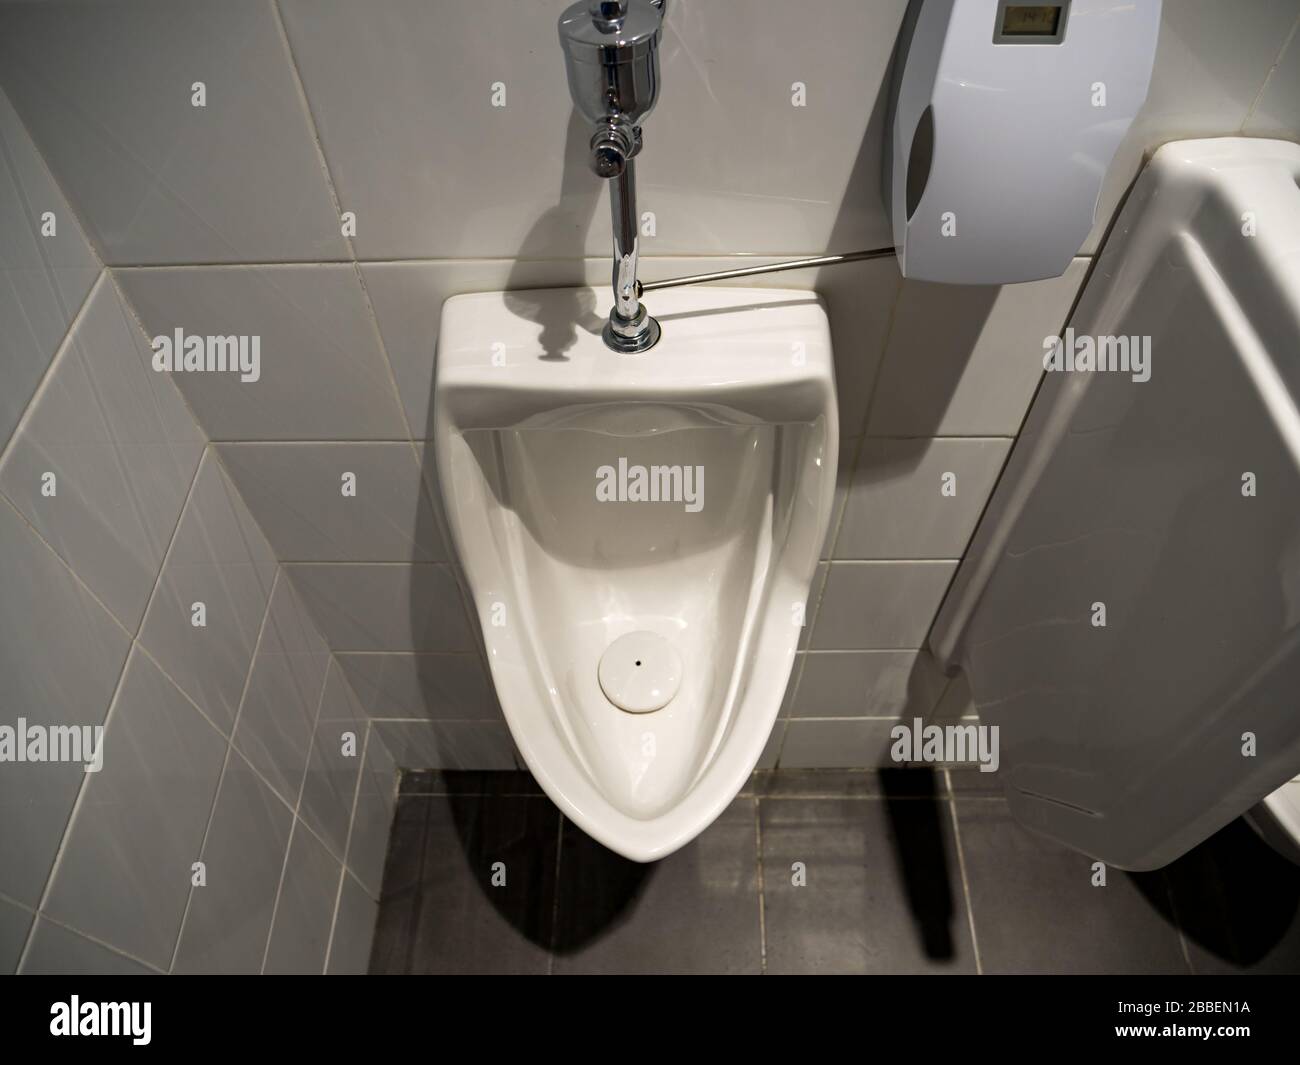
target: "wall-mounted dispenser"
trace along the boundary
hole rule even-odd
[[[1061,275],[1088,236],[1106,169],[1147,94],[1160,22],[1161,0],[1060,0],[1052,4],[1010,0],[912,0],[900,40],[885,157],[884,189],[901,271],[907,277],[950,283],[1012,283]]]

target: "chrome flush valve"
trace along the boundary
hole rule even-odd
[[[610,180],[614,254],[613,276],[614,304],[603,335],[608,347],[629,354],[648,350],[659,339],[660,327],[640,303],[637,280],[638,242],[634,160],[642,145],[641,123],[654,107],[659,82],[658,51],[666,0],[578,0],[561,15],[558,30],[565,57],[569,88],[576,108],[593,126],[590,163],[597,176]]]

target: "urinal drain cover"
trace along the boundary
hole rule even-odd
[[[618,708],[633,713],[645,713],[661,709],[676,695],[682,676],[681,657],[666,639],[650,631],[634,631],[614,640],[602,655],[598,667],[598,679],[605,696]]]

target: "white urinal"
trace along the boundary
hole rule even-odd
[[[1082,293],[1065,338],[1091,340],[1107,361],[1081,359],[1072,371],[1048,373],[930,636],[937,660],[966,674],[981,721],[1000,730],[1001,777],[1012,812],[1029,827],[1118,868],[1152,869],[1171,861],[1265,798],[1254,818],[1272,817],[1280,830],[1300,832],[1300,811],[1279,788],[1300,772],[1300,184],[1300,144],[1261,139],[1226,138],[1169,143],[1158,150],[1135,184]]]
[[[602,343],[594,293],[586,289],[464,295],[447,300],[442,314],[435,385],[435,444],[445,510],[479,617],[494,682],[511,733],[531,772],[568,818],[605,845],[633,860],[654,861],[692,840],[730,803],[759,760],[777,717],[801,631],[804,608],[832,507],[837,463],[837,414],[828,324],[821,301],[807,292],[700,287],[666,291],[654,299],[663,339],[643,355],[618,355]]]

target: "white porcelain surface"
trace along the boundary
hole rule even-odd
[[[478,653],[379,653],[357,654],[340,653],[335,657],[370,718],[407,718],[500,720],[500,711],[493,688]]]
[[[1278,141],[1226,138],[1172,143],[1159,150],[1137,183],[1070,324],[1078,335],[1150,337],[1150,378],[1142,383],[1123,373],[1049,373],[934,630],[936,658],[965,670],[982,723],[1001,727],[1001,774],[1013,813],[1032,828],[1120,868],[1157,868],[1176,858],[1300,771],[1300,720],[1292,710],[1300,676],[1296,637],[1300,620],[1300,410],[1300,379],[1292,353],[1300,349],[1300,146]],[[1252,210],[1260,221],[1256,236],[1242,236],[1242,215]],[[1255,757],[1243,757],[1243,734],[1259,738]],[[1243,495],[1243,473],[1256,476],[1256,495]],[[1098,601],[1106,605],[1105,626],[1094,624]]]
[[[1146,103],[1120,146],[1107,174],[1097,206],[1097,221],[1080,254],[1091,254],[1099,247],[1121,201],[1141,168],[1144,155],[1162,144],[1183,138],[1231,135],[1241,130],[1298,17],[1293,0],[1241,0],[1227,5],[1220,0],[1170,0],[1164,4],[1154,67]],[[1293,121],[1287,136],[1294,138],[1300,130]]]
[[[189,893],[190,865],[198,857],[226,751],[226,741],[143,653],[133,650],[103,737],[103,769],[89,776],[66,838],[43,909],[52,917],[162,969],[169,965]]]
[[[474,598],[499,698],[515,741],[539,783],[574,822],[606,845],[638,861],[659,858],[694,838],[732,800],[763,752],[777,714],[800,634],[795,607],[806,599],[833,501],[837,432],[829,328],[819,299],[793,291],[700,287],[658,292],[654,306],[665,332],[655,349],[640,357],[615,357],[598,337],[597,294],[585,289],[457,296],[443,308],[435,391],[436,450],[446,512]],[[640,630],[657,634],[682,658],[681,687],[669,705],[645,717],[620,711],[602,694],[596,666],[615,639]],[[674,498],[642,503],[598,498],[599,470],[639,466],[681,467]]]
[[[335,906],[338,895],[342,866],[316,837],[299,822],[295,827],[286,862],[263,972],[270,974],[321,974],[324,970]]]
[[[466,652],[474,650],[474,639],[452,568],[441,564],[374,564],[294,564],[285,567],[330,647],[333,651],[431,651]]]
[[[261,0],[229,0],[216,6],[201,0],[128,0],[110,5],[54,3],[0,5],[0,80],[108,263],[268,261],[343,257],[347,251],[272,5]],[[206,85],[207,107],[192,107],[192,84],[200,80]]]
[[[203,450],[204,439],[171,383],[151,372],[146,341],[109,277],[105,274],[19,427],[0,469],[0,488],[130,630],[137,629]],[[45,474],[54,473],[57,495],[47,495]]]
[[[232,729],[275,578],[276,566],[273,553],[210,449],[205,455],[164,564],[139,636],[142,644],[176,683],[227,733]],[[193,625],[195,603],[204,604],[206,625]]]
[[[1042,341],[1062,329],[1090,261],[1077,257],[1061,278],[1004,286],[952,286],[913,281],[903,282],[895,309],[884,362],[873,390],[867,433],[881,437],[978,436],[1016,436],[1042,375]]]
[[[113,272],[150,336],[171,335],[180,327],[187,335],[260,336],[260,377],[254,382],[229,372],[173,373],[172,378],[211,440],[397,440],[407,436],[391,377],[353,264],[255,267],[230,266],[120,270]]]
[[[249,676],[233,743],[289,804],[297,804],[311,750],[311,743],[330,659],[327,647],[290,582],[282,576],[276,583]]]
[[[231,750],[201,856],[208,870],[208,885],[193,889],[175,960],[174,971],[181,973],[257,973],[261,969],[293,820],[293,811],[261,780],[237,750]]]
[[[343,208],[357,211],[356,249],[364,259],[474,256],[567,257],[608,254],[610,235],[606,191],[586,166],[590,130],[570,119],[571,106],[554,26],[564,5],[506,2],[487,20],[475,0],[382,0],[366,4],[290,0],[282,5],[287,29]],[[814,253],[888,244],[889,236],[878,189],[886,70],[905,5],[902,0],[868,4],[829,0],[814,20],[792,5],[711,0],[669,8],[661,49],[662,84],[658,104],[644,126],[645,151],[638,161],[641,209],[657,213],[657,234],[644,249],[649,254],[737,252]],[[807,106],[792,106],[795,82],[805,83]],[[492,107],[493,86],[504,83],[506,106]]]
[[[469,260],[434,262],[366,263],[361,267],[415,438],[433,436],[429,429],[435,351],[443,303],[450,296],[482,291],[548,288],[576,285],[603,287],[609,284],[609,258],[562,260]],[[741,279],[730,282],[739,287],[776,288],[816,292],[824,298],[831,323],[841,430],[844,435],[861,433],[901,281],[895,261],[887,259]],[[639,277],[645,281],[778,261],[770,256],[732,256],[641,258]],[[652,294],[645,299],[653,313],[658,297]],[[1023,405],[1014,422],[1017,427],[1023,414]]]
[[[443,561],[447,554],[413,448],[408,442],[392,443],[248,443],[219,445],[218,451],[230,475],[281,562],[312,561]]]
[[[956,566],[956,561],[832,561],[808,646],[814,650],[915,649],[921,647]]]
[[[131,638],[8,504],[0,499],[0,678],[0,724],[14,726],[20,716],[41,725],[102,723],[127,656]],[[0,807],[15,819],[0,835],[0,892],[33,906],[38,903],[75,798],[86,775],[77,764],[5,762],[0,773]]]
[[[4,93],[0,91],[0,320],[7,324],[0,338],[0,382],[0,449],[5,444],[74,317],[92,287],[100,267],[75,218]],[[43,232],[45,213],[54,215],[55,231],[51,236]]]
[[[1011,445],[1008,439],[867,439],[859,452],[835,548],[837,559],[908,559],[961,558]],[[951,484],[951,495],[943,492]]]

